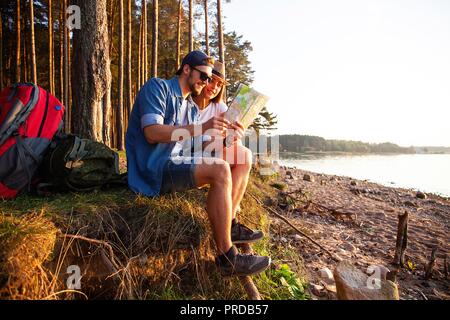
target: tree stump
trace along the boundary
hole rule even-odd
[[[404,258],[405,252],[407,245],[408,220],[408,213],[406,210],[403,214],[399,214],[398,217],[399,220],[398,225],[397,235],[396,246],[393,264],[397,266],[403,267],[404,265]]]
[[[437,246],[432,249],[430,260],[425,271],[425,279],[428,280],[432,277],[432,274],[435,263],[436,256],[436,252],[438,248]]]

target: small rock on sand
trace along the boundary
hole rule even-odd
[[[308,174],[304,174],[303,179],[304,181],[313,182],[314,182],[314,178],[310,175]]]
[[[427,197],[425,193],[419,191],[416,193],[416,197],[420,199],[426,199]]]

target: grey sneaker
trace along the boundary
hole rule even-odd
[[[220,270],[222,276],[247,276],[259,273],[263,271],[268,268],[271,263],[271,258],[266,256],[250,255],[244,255],[239,253],[234,245],[228,253],[216,258],[216,264]]]
[[[264,236],[263,232],[258,230],[254,231],[247,227],[239,223],[236,223],[231,229],[231,239],[233,244],[252,243],[261,240]]]

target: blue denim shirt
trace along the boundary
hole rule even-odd
[[[162,180],[162,176],[163,166],[169,159],[175,143],[165,143],[149,144],[144,135],[144,128],[150,125],[158,124],[165,125],[180,125],[181,120],[180,109],[183,99],[181,90],[177,76],[169,80],[154,78],[150,80],[143,86],[138,94],[130,116],[128,129],[126,135],[126,149],[128,173],[128,182],[129,186],[134,192],[150,196],[159,196]],[[189,123],[195,123],[198,116],[198,109],[188,103],[188,113]]]

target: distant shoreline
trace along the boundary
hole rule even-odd
[[[374,155],[420,155],[424,154],[427,155],[446,154],[450,154],[450,152],[438,152],[416,153],[393,152],[376,152],[372,153],[362,152],[355,152],[333,151],[315,151],[297,152],[283,151],[278,154],[285,156],[285,155],[292,156],[312,156],[316,155],[323,156],[329,156],[327,155],[333,156],[337,155],[350,156]]]

